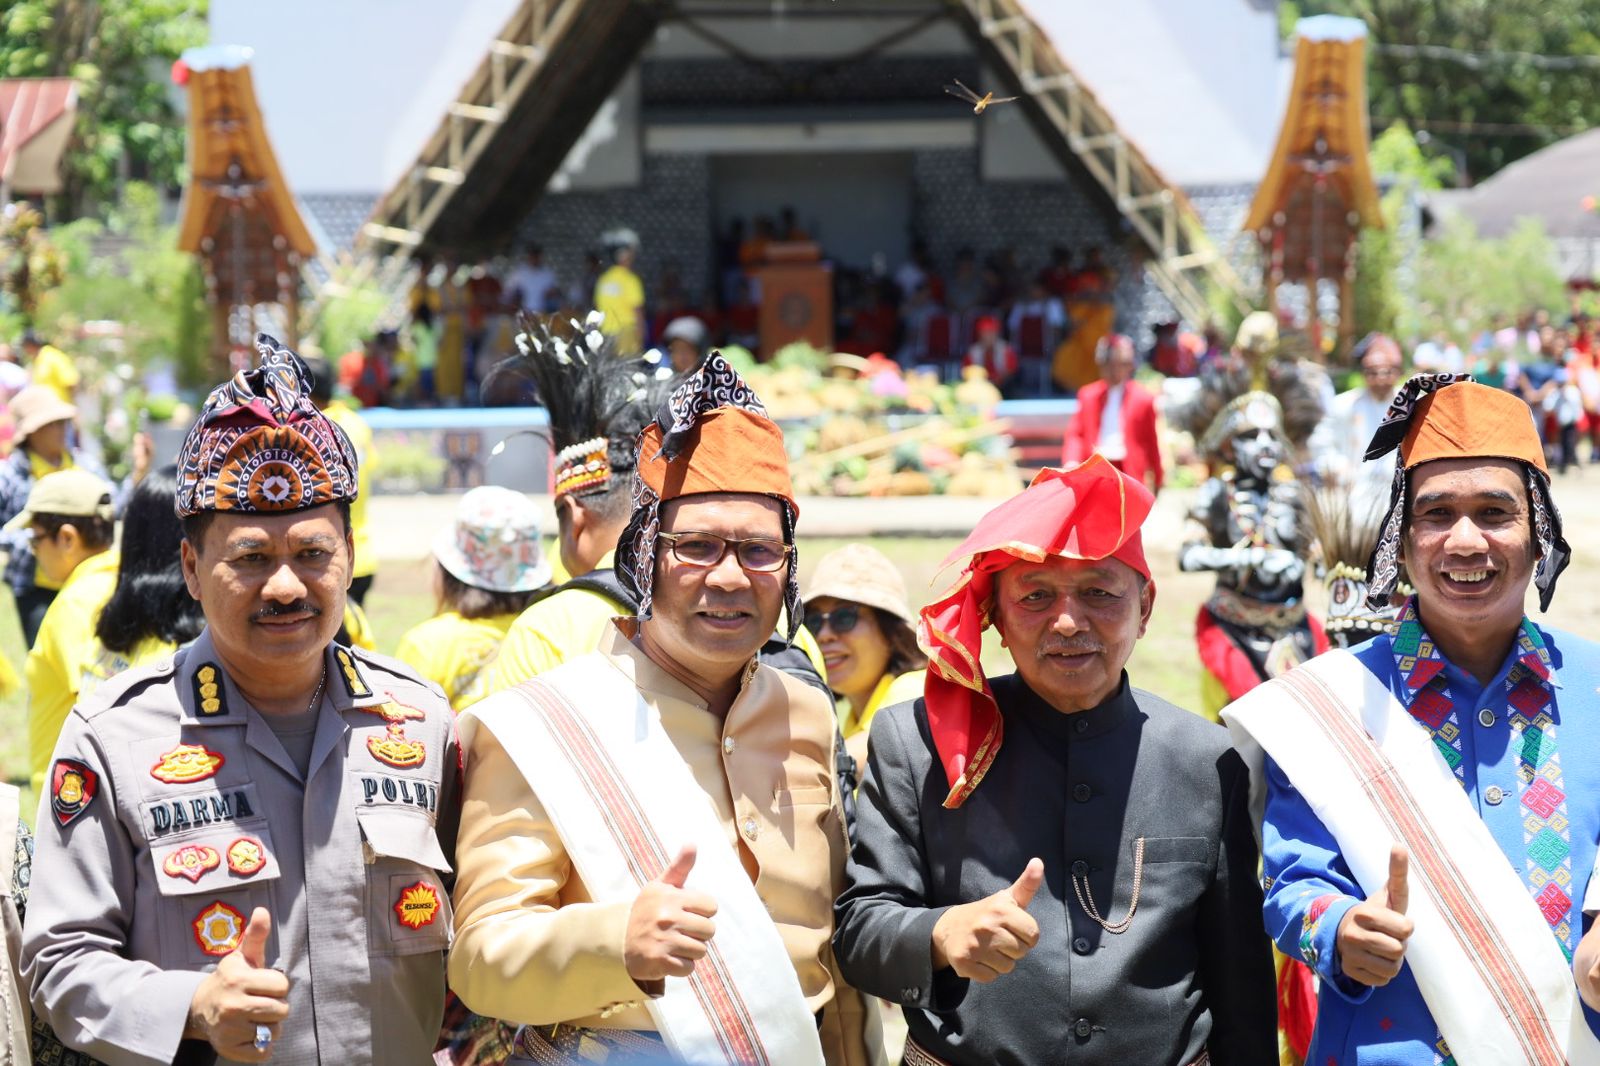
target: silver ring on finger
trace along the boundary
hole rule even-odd
[[[266,1052],[271,1045],[273,1038],[270,1028],[263,1024],[257,1024],[255,1028],[255,1037],[253,1043],[255,1050],[259,1052]]]

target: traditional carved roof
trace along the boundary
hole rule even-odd
[[[205,257],[223,292],[233,291],[235,271],[257,300],[270,301],[284,288],[280,276],[290,253],[303,260],[314,255],[317,249],[280,170],[256,98],[249,68],[250,50],[226,45],[189,50],[175,69],[175,78],[189,87],[189,151],[191,178],[185,190],[178,244],[179,248]],[[297,284],[297,269],[291,269],[289,284]]]
[[[1252,231],[1281,258],[1283,277],[1300,281],[1312,274],[1329,279],[1344,274],[1347,250],[1360,228],[1383,226],[1378,191],[1369,167],[1369,132],[1365,78],[1365,26],[1357,19],[1322,16],[1301,21],[1297,29],[1294,79],[1278,141],[1265,178],[1257,190],[1245,228]]]

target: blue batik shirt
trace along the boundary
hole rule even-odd
[[[1351,650],[1428,732],[1569,958],[1583,932],[1582,902],[1595,861],[1600,818],[1600,646],[1525,620],[1505,663],[1487,686],[1443,658],[1408,602],[1394,636],[1380,636]],[[1267,763],[1268,794],[1263,830],[1265,925],[1281,951],[1312,966],[1320,978],[1317,1022],[1307,1066],[1437,1066],[1454,1063],[1407,965],[1386,987],[1373,989],[1350,980],[1340,970],[1335,942],[1339,924],[1352,906],[1365,898],[1326,827],[1271,759]],[[1591,1028],[1600,1035],[1600,1015],[1585,1009]]]

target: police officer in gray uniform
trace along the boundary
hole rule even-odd
[[[262,364],[214,391],[182,447],[177,505],[185,530],[182,558],[189,589],[203,607],[208,626],[196,640],[156,666],[120,674],[72,711],[60,737],[39,814],[34,896],[24,927],[23,969],[33,1005],[66,1043],[114,1066],[209,1060],[306,1064],[426,1064],[437,1038],[444,997],[444,955],[451,927],[448,859],[455,847],[459,762],[450,707],[440,691],[401,663],[335,643],[353,563],[348,506],[356,494],[356,457],[346,436],[310,403],[309,386],[294,355],[263,334],[256,339]]]

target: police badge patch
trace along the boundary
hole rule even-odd
[[[231,872],[243,877],[249,877],[260,871],[266,864],[265,852],[259,841],[251,837],[241,837],[230,844],[227,850],[228,867]]]
[[[53,766],[51,778],[51,805],[59,824],[64,827],[85,811],[94,799],[98,788],[98,775],[81,762],[69,759],[57,759]]]
[[[196,782],[212,777],[225,762],[225,758],[219,753],[211,751],[202,745],[180,744],[161,756],[161,760],[150,769],[151,775],[162,782],[172,784],[183,784]]]
[[[220,857],[214,848],[204,845],[190,844],[177,849],[167,855],[163,861],[162,868],[166,875],[172,877],[184,877],[196,884],[204,874],[220,865]]]
[[[416,930],[433,923],[439,915],[441,903],[438,891],[433,885],[424,880],[403,889],[394,907],[399,923],[409,929]]]
[[[225,956],[235,949],[242,938],[245,925],[244,914],[220,900],[214,902],[204,909],[192,924],[196,942],[204,953],[211,956]]]

